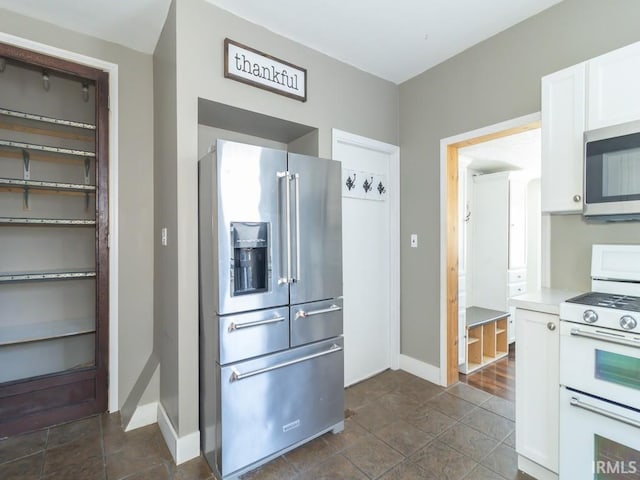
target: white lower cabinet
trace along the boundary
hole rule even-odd
[[[516,308],[516,319],[517,326],[516,335],[516,449],[518,456],[518,468],[540,480],[556,480],[558,476],[559,392],[559,317],[555,315]]]

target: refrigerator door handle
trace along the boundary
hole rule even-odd
[[[342,350],[342,347],[334,343],[328,350],[312,354],[288,361],[271,366],[243,373],[239,372],[236,367],[232,367],[232,373],[230,381],[236,381],[240,380],[289,366],[313,359],[331,354]]]
[[[296,252],[296,272],[295,276],[292,280],[295,282],[300,280],[301,276],[300,267],[301,263],[300,242],[300,212],[299,185],[299,180],[300,174],[296,173],[291,176],[294,178],[295,188],[295,214],[296,236],[295,244]]]
[[[286,277],[279,277],[278,284],[282,284],[284,283],[289,284],[292,282],[291,273],[291,258],[292,254],[291,249],[291,212],[290,183],[290,176],[288,171],[277,172],[278,182],[284,179],[285,189],[285,216],[286,238],[287,245],[286,250]]]

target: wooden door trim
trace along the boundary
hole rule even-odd
[[[441,140],[441,164],[445,163],[441,175],[444,175],[443,187],[445,191],[441,196],[445,203],[441,210],[445,217],[441,232],[442,246],[444,250],[441,254],[441,268],[444,267],[444,285],[440,285],[445,301],[443,309],[441,305],[441,313],[444,317],[441,326],[441,383],[448,386],[458,381],[458,314],[459,310],[458,296],[458,185],[459,149],[465,147],[516,134],[540,128],[540,113],[518,118],[513,120],[446,139]]]

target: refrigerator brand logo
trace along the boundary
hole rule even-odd
[[[282,427],[283,433],[285,433],[289,431],[299,427],[300,425],[300,421],[299,419],[295,421],[285,425]]]
[[[227,38],[224,42],[225,52],[225,59],[224,76],[247,84],[302,101],[306,101],[306,69],[301,68],[294,65],[233,41]]]

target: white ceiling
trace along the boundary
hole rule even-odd
[[[166,18],[171,0],[0,0],[0,7],[30,17],[54,24],[64,28],[110,41],[146,53],[153,53]]]
[[[272,31],[351,65],[398,84],[424,71],[511,26],[557,3],[562,0],[299,0],[206,0],[211,3]],[[113,42],[147,53],[153,52],[168,10],[170,0],[0,0],[0,7]],[[259,49],[261,45],[251,45]]]
[[[541,129],[536,129],[489,141],[459,149],[459,155],[469,161],[468,168],[486,173],[491,173],[501,171],[517,170],[522,171],[530,178],[539,178],[541,165]]]

